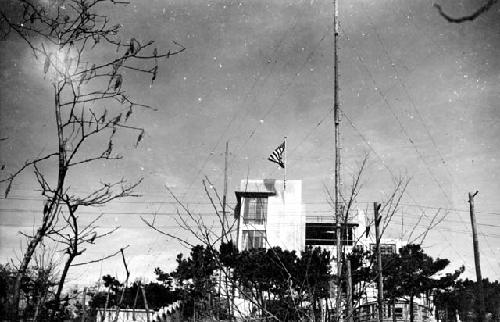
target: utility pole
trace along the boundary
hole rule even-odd
[[[134,300],[132,315],[132,320],[134,321],[136,320],[135,311],[140,290],[141,290],[141,286],[140,281],[139,283]]]
[[[224,242],[224,238],[228,240],[227,234],[230,234],[230,232],[225,230],[227,221],[226,216],[227,192],[227,178],[228,156],[228,148],[230,142],[226,141],[225,155],[224,162],[224,182],[223,186],[222,209],[222,236],[221,241]],[[221,263],[219,274],[219,301],[217,313],[218,320],[220,321],[221,296],[222,273],[223,271]],[[231,312],[232,306],[227,287],[228,283],[228,278],[227,274],[223,274],[225,275],[225,289],[228,311],[229,309],[228,315],[231,316]],[[234,288],[232,288],[232,294],[234,299]]]
[[[383,282],[382,265],[382,261],[380,249],[380,232],[379,228],[381,219],[379,213],[381,206],[378,202],[374,202],[374,215],[375,223],[376,243],[377,265],[378,276],[377,283],[378,290],[377,292],[378,312],[378,316],[379,322],[383,321],[384,314],[383,297]]]
[[[225,155],[224,170],[224,184],[223,188],[222,209],[223,220],[222,230],[223,238],[221,239],[223,242],[226,233],[225,229],[226,221],[226,213],[227,193],[227,176],[228,156],[228,149],[229,143],[230,142],[226,141]]]
[[[86,303],[87,287],[84,287],[83,295],[82,306],[82,310],[81,321],[84,322],[85,322],[86,316]]]
[[[352,298],[352,278],[351,267],[351,263],[350,259],[346,259],[347,269],[347,318],[347,322],[353,322],[353,317]]]
[[[144,286],[141,283],[140,288],[141,292],[143,297],[144,303],[146,314],[146,321],[149,322],[150,322],[149,308],[146,296],[146,294]]]
[[[474,193],[469,192],[468,196],[469,196],[470,215],[472,228],[473,240],[473,246],[475,265],[477,281],[479,288],[479,296],[480,302],[479,313],[479,317],[478,321],[483,321],[485,313],[485,303],[483,286],[482,279],[480,263],[480,257],[478,241],[477,234],[477,227],[474,209],[474,197],[478,194],[478,190]]]
[[[335,168],[334,172],[335,180],[335,195],[334,199],[335,205],[336,235],[337,257],[337,287],[338,287],[336,299],[336,320],[340,322],[341,314],[341,292],[342,270],[342,259],[341,236],[341,217],[339,204],[340,174],[340,148],[339,144],[340,140],[340,122],[339,99],[339,86],[338,81],[339,77],[338,68],[338,39],[339,33],[338,0],[334,0],[334,37],[333,41],[334,51],[334,131],[335,159]]]

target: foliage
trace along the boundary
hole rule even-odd
[[[108,292],[104,291],[96,291],[98,292],[93,292],[89,293],[90,300],[89,301],[89,307],[90,307],[92,311],[96,311],[99,308],[104,308],[106,303],[107,295],[108,297]],[[111,298],[111,306],[113,306],[117,303],[114,302],[114,298]]]
[[[170,288],[173,286],[173,278],[170,273],[165,272],[158,267],[156,268],[155,269],[155,274],[157,275],[156,279],[162,284]]]
[[[234,244],[232,240],[227,241],[229,242],[225,242],[221,243],[220,248],[219,254],[220,260],[222,265],[224,265],[228,267],[234,267],[235,265],[238,252],[237,246]]]
[[[21,281],[21,285],[20,289],[23,302],[23,308],[22,313],[24,318],[32,318],[35,316],[42,318],[47,317],[47,311],[53,297],[53,291],[56,284],[52,264],[47,267],[35,266],[30,266]],[[9,298],[14,287],[17,269],[9,264],[4,265],[0,264],[0,316],[8,316],[9,308]]]
[[[434,302],[437,309],[439,318],[445,321],[454,321],[456,317],[455,313],[458,312],[461,321],[473,321],[477,320],[477,315],[479,311],[478,283],[468,279],[456,281],[452,286],[446,289],[439,290],[436,294]],[[487,279],[483,279],[483,286],[485,294],[485,303],[487,318],[493,321],[498,321],[500,318],[500,283],[497,281],[491,282]]]
[[[234,283],[238,285],[240,290],[257,303],[268,313],[281,320],[295,320],[304,319],[307,314],[305,303],[310,303],[314,315],[319,315],[319,301],[329,296],[331,275],[330,274],[330,255],[328,251],[317,248],[308,247],[298,255],[293,251],[282,250],[279,246],[264,250],[254,249],[238,253],[233,245],[224,245],[220,248],[225,250],[222,261],[234,269]]]
[[[314,316],[319,314],[319,300],[329,296],[330,268],[330,254],[325,250],[309,247],[298,256],[294,251],[283,250],[279,247],[275,247],[265,250],[256,249],[245,251],[237,254],[234,266],[234,280],[240,287],[240,291],[245,293],[263,309],[265,313],[271,314],[281,320],[295,320],[304,319],[308,313],[304,303],[311,303]]]
[[[260,249],[238,252],[233,243],[229,241],[220,245],[220,252],[208,247],[198,245],[191,248],[190,256],[186,258],[180,253],[177,258],[178,267],[169,274],[158,268],[155,270],[158,280],[170,283],[169,278],[175,278],[177,284],[182,287],[179,296],[183,301],[183,310],[184,318],[194,317],[199,318],[213,316],[216,311],[225,315],[228,309],[224,301],[217,303],[216,299],[220,297],[216,276],[219,270],[232,270],[229,284],[238,289],[240,296],[256,305],[259,309],[258,315],[267,316],[272,315],[275,319],[284,320],[300,320],[306,317],[308,308],[312,310],[314,314],[319,314],[319,300],[329,296],[330,268],[330,256],[328,252],[319,248],[308,248],[298,256],[294,251],[289,251],[276,247],[265,250]]]
[[[97,310],[106,307],[116,309],[134,308],[137,309],[145,309],[145,302],[142,294],[141,287],[143,287],[147,298],[148,309],[157,311],[161,308],[165,307],[180,299],[180,294],[170,286],[163,283],[152,282],[145,284],[140,281],[136,281],[129,286],[125,286],[116,279],[109,275],[105,275],[102,279],[104,282],[104,286],[109,289],[106,291],[91,291],[87,294],[90,298],[88,311],[92,317],[97,317]]]
[[[386,254],[382,256],[382,262],[384,282],[384,297],[389,303],[393,303],[397,300],[403,298],[408,298],[412,307],[414,298],[424,296],[428,299],[435,293],[446,289],[450,287],[463,271],[463,267],[452,273],[448,273],[438,279],[434,276],[448,266],[450,260],[444,259],[434,259],[423,252],[420,245],[409,244],[399,249],[399,253],[391,254]],[[374,269],[376,261],[376,256],[370,251],[364,251],[360,248],[356,248],[346,257],[351,261],[353,305],[355,305],[365,293],[368,286],[373,286],[377,278],[377,271]],[[344,293],[347,285],[343,285]],[[412,315],[409,319],[413,319]]]
[[[391,258],[390,263],[384,267],[384,297],[393,300],[398,298],[407,296],[410,300],[410,321],[414,320],[413,311],[413,303],[415,297],[420,297],[424,295],[428,298],[436,289],[443,289],[452,285],[454,280],[463,272],[463,267],[456,271],[452,274],[448,274],[438,279],[434,278],[436,274],[446,268],[450,262],[448,259],[434,259],[430,256],[424,253],[420,245],[410,244],[403,247],[399,250],[399,254]]]
[[[108,274],[108,275],[103,276],[102,279],[104,283],[104,286],[116,293],[123,285],[123,284],[119,282],[116,278]]]
[[[301,256],[299,260],[299,273],[298,278],[304,281],[305,285],[304,289],[309,293],[312,298],[316,300],[321,298],[325,298],[329,296],[330,288],[329,284],[330,278],[330,263],[331,261],[329,252],[318,247],[314,248],[308,247],[305,251],[301,252]]]
[[[365,295],[366,288],[376,279],[376,273],[374,269],[373,270],[374,255],[371,251],[367,251],[360,248],[355,247],[350,254],[345,255],[350,262],[351,266],[352,291],[352,304],[358,303],[361,298]],[[344,281],[342,288],[343,292],[347,292],[347,283]],[[383,257],[383,262],[386,262],[387,257]]]
[[[214,272],[218,267],[216,260],[218,255],[213,249],[199,245],[191,248],[190,257],[184,258],[182,254],[178,254],[177,259],[177,269],[170,275],[177,280],[181,286],[182,284],[181,293],[184,303],[183,313],[186,317],[191,316],[211,316],[213,311],[216,281],[214,276]]]
[[[433,278],[434,275],[447,267],[450,261],[446,259],[434,259],[423,252],[420,245],[409,244],[401,248],[398,255],[393,257],[390,263],[384,267],[385,277],[384,287],[387,290],[386,295],[391,298],[406,296],[419,296],[426,293],[430,290],[441,287],[446,279],[437,280]]]

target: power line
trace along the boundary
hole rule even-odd
[[[399,126],[401,131],[406,137],[414,149],[418,157],[419,157],[426,168],[429,174],[447,200],[450,204],[452,203],[451,199],[446,192],[443,187],[441,183],[437,178],[431,169],[428,163],[425,159],[422,153],[418,148],[410,135],[400,119],[394,110],[391,104],[387,98],[378,85],[373,75],[364,62],[363,58],[357,53],[357,58],[358,60],[364,68],[366,73],[372,82],[374,89],[382,98],[382,99],[390,113],[396,121]],[[357,52],[356,48],[350,47],[355,51]]]
[[[380,36],[374,27],[372,21],[371,23],[378,41],[383,49],[385,54],[389,60],[398,80],[410,103],[425,129],[444,166],[450,178],[452,184],[454,186],[453,177],[449,171],[447,164],[434,139],[429,130],[415,103],[411,97],[404,83],[401,79],[389,54]],[[358,59],[365,69],[373,83],[376,90],[382,98],[391,113],[396,120],[404,134],[405,134],[417,153],[417,154],[424,164],[427,170],[447,200],[451,203],[451,199],[450,199],[439,181],[431,170],[427,162],[424,158],[422,154],[418,149],[400,120],[395,113],[387,99],[378,86],[373,76],[366,65],[358,53]],[[462,217],[459,212],[459,217],[464,226],[466,225]],[[357,51],[354,47],[353,50]],[[491,226],[495,228],[495,225]],[[447,214],[446,212],[444,218]]]
[[[420,121],[423,126],[425,131],[438,155],[441,161],[445,167],[444,167],[450,179],[450,183],[455,187],[453,176],[449,170],[448,165],[436,143],[436,142],[420,112],[415,102],[411,96],[405,84],[401,78],[389,53],[380,35],[377,31],[369,17],[370,23],[375,33],[375,35],[384,52],[385,55],[389,61],[391,67],[406,97]],[[459,213],[459,217],[465,226],[465,222]]]
[[[371,21],[371,23],[377,39],[379,43],[383,49],[385,55],[388,59],[392,70],[393,70],[400,85],[415,113],[418,117],[422,125],[434,148],[438,154],[441,161],[446,166],[445,168],[447,172],[450,177],[450,181],[453,181],[453,177],[448,169],[447,164],[436,142],[418,108],[414,100],[411,96],[404,82],[400,76],[395,64],[392,59],[385,45],[376,29]]]
[[[401,121],[391,106],[387,98],[378,85],[374,78],[372,74],[355,48],[351,46],[351,47],[356,54],[358,60],[364,68],[365,71],[368,75],[373,84],[375,90],[380,96],[393,117],[395,118],[400,127],[401,132],[405,135],[426,168],[430,175],[437,185],[450,204],[451,204],[451,200],[448,195],[443,188],[441,184],[437,179],[427,163],[419,149],[416,146],[414,142],[403,125]],[[465,263],[463,256],[454,249],[450,241],[444,236],[445,240],[447,240],[448,244],[453,248],[455,252],[462,260]],[[391,170],[384,164],[384,165],[391,175],[395,178],[395,177]],[[383,159],[377,154],[377,155],[383,163],[384,163]],[[407,193],[410,197],[415,202],[414,198],[409,194]],[[361,135],[367,143],[369,142]],[[421,213],[426,217],[425,212]],[[369,147],[374,151],[373,147]],[[352,119],[351,121],[352,125],[353,125]],[[345,112],[342,113],[345,115]]]
[[[156,201],[148,200],[136,201],[114,200],[109,203],[110,206],[117,204],[128,204],[151,205],[167,205],[165,204],[180,205],[176,200],[168,201]],[[400,205],[403,206],[437,210],[468,213],[467,209],[452,208],[424,205],[416,203],[407,203],[401,202]],[[28,201],[44,201],[45,199],[38,197],[30,197],[10,196],[7,198],[0,198],[0,200],[9,201],[9,200]],[[209,201],[194,200],[190,201],[185,201],[186,205],[213,206]],[[322,205],[329,206],[330,204],[325,201],[312,201],[308,202],[302,202],[299,204],[308,205]],[[490,211],[476,211],[477,214],[500,216],[500,212]],[[362,204],[372,204],[372,201],[358,201],[355,203]],[[369,142],[364,142],[367,146],[371,147]],[[346,118],[350,121],[347,115],[343,114]],[[372,150],[376,156],[376,150]],[[231,204],[234,208],[235,203]],[[389,171],[391,168],[385,168]],[[154,214],[154,211],[149,212]]]
[[[202,164],[198,171],[196,175],[188,186],[184,195],[189,191],[196,180],[214,154],[215,150],[222,141],[225,135],[239,115],[236,111],[233,116],[229,122],[226,126],[213,147],[207,157]],[[292,32],[295,28],[299,20],[296,17],[294,25],[292,28],[288,29],[284,36],[282,37],[273,51],[272,56],[276,55],[283,42],[288,36],[287,34]],[[260,74],[257,74],[249,90],[248,90],[242,103],[242,105],[245,105],[251,95],[254,91],[260,78]],[[277,59],[273,64],[264,80],[264,83],[271,76],[277,63]],[[244,117],[248,117],[248,109],[244,116]]]
[[[436,42],[433,38],[434,34],[428,34],[426,38],[430,40],[434,45],[436,48],[440,48],[443,53],[447,54],[445,49],[441,44],[440,42]],[[444,162],[444,159],[431,136],[430,136],[432,141],[435,147],[440,155],[441,159],[445,165],[451,180],[451,183],[454,184],[453,180],[453,176],[449,173],[448,167],[446,162]],[[496,254],[496,253],[491,247],[487,241],[485,240],[487,246],[491,252]],[[426,30],[426,28],[417,27],[419,33]],[[419,117],[421,117],[418,111],[419,110],[415,108],[416,112],[418,113]],[[380,40],[380,38],[378,34],[375,29],[375,31],[377,36]],[[462,222],[463,220],[460,214],[459,215],[459,216]],[[430,134],[426,126],[426,131]],[[463,56],[467,55],[464,51]],[[489,256],[487,256],[488,261],[489,260]],[[382,45],[385,50],[385,45],[384,47],[382,43]],[[413,106],[416,107],[415,103]],[[413,103],[411,99],[409,100]],[[425,123],[424,121],[424,125],[425,127]],[[500,214],[496,214],[494,215],[498,215]],[[373,22],[372,25],[373,27]]]
[[[162,216],[175,217],[180,215],[176,212],[102,212],[80,211],[77,213],[86,214],[98,215],[100,214],[112,216],[139,216],[148,215],[160,217]],[[325,210],[314,210],[306,211],[305,217],[310,219],[309,223],[314,222],[313,219],[326,218],[330,218],[332,210],[330,208]],[[9,209],[3,208],[0,212],[6,213],[25,214],[37,214],[41,211],[34,209],[29,209],[13,208]],[[215,217],[219,215],[212,212],[193,212],[194,216],[211,217]],[[293,217],[304,216],[303,211],[287,211],[287,217]],[[484,223],[478,223],[477,225],[479,226],[495,228],[500,228],[500,225]],[[461,224],[464,222],[447,218],[446,218],[443,220],[449,223],[457,223]],[[396,213],[393,217],[400,217],[404,214]],[[406,221],[406,225],[410,225],[415,223]],[[325,216],[312,215],[310,214],[322,214]],[[413,217],[404,216],[409,220]]]
[[[382,163],[382,164],[392,177],[392,178],[396,178],[395,174],[392,171],[387,165],[384,160],[377,152],[371,144],[357,127],[347,114],[343,111],[342,110],[342,114],[348,119],[349,123],[354,130],[356,131],[363,141],[377,157]],[[462,261],[465,265],[466,262],[462,255],[456,251],[456,250],[446,236],[443,236],[444,238],[450,246],[455,252],[462,260]],[[406,193],[418,208],[418,204],[416,202],[412,195],[407,192]],[[426,214],[425,213],[422,208],[423,207],[419,207],[422,211],[422,214]]]
[[[276,97],[276,99],[272,102],[270,106],[266,111],[261,119],[265,119],[271,112],[278,103],[282,97],[289,89],[306,65],[314,55],[316,51],[319,47],[323,40],[324,40],[331,30],[332,26],[329,26],[323,35],[314,47],[314,49],[310,52],[301,66],[299,67],[298,72],[295,73],[291,81],[285,86],[280,95]],[[256,132],[259,126],[255,126],[244,142],[235,151],[239,151],[245,147],[252,138]]]
[[[152,229],[146,225],[142,226],[133,225],[135,226],[117,225],[101,225],[97,228],[106,229],[119,227],[121,229]],[[434,231],[440,231],[451,232],[459,234],[467,234],[471,235],[470,231],[463,230],[459,230],[447,228],[435,228]],[[0,227],[5,227],[28,228],[32,228],[33,225],[22,224],[4,223],[0,223]],[[155,226],[160,229],[173,229],[177,230],[182,226],[176,225],[163,225],[159,224]],[[296,226],[296,224],[290,223],[283,223],[279,224],[268,224],[267,227],[278,228],[276,227]],[[482,234],[483,238],[500,238],[500,235],[496,234]],[[427,226],[422,224],[418,227],[426,228]],[[215,220],[214,223],[218,223]]]

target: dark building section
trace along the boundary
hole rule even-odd
[[[336,245],[336,224],[331,222],[313,223],[309,222],[308,224],[306,221],[305,234],[305,242],[306,246]],[[354,229],[359,225],[354,223],[349,223],[345,224],[341,224],[341,245],[353,245],[355,241],[354,240]]]

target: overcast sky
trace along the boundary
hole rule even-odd
[[[139,101],[157,107],[158,111],[141,111],[130,121],[146,129],[146,138],[136,150],[133,139],[118,147],[125,156],[124,160],[82,169],[70,179],[75,191],[88,192],[104,178],[145,178],[138,191],[143,197],[115,202],[105,207],[81,210],[83,218],[104,212],[101,228],[121,227],[116,233],[89,250],[84,258],[88,260],[113,252],[126,245],[133,277],[152,277],[154,268],[174,269],[176,253],[185,250],[178,243],[149,230],[139,217],[159,213],[158,222],[169,232],[182,234],[172,217],[176,207],[164,186],[168,185],[186,204],[203,214],[207,222],[214,221],[200,181],[206,174],[222,192],[225,141],[229,141],[229,201],[234,204],[234,192],[243,178],[282,178],[283,172],[265,159],[288,136],[288,179],[302,179],[304,200],[309,215],[330,215],[325,186],[333,190],[333,1],[245,1],[131,0],[131,4],[108,11],[113,23],[123,23],[124,39],[133,35],[140,41],[155,40],[160,48],[175,49],[174,40],[187,48],[183,54],[161,61],[157,81],[150,87],[150,79],[124,74],[124,88]],[[467,192],[479,190],[476,201],[483,276],[498,280],[500,273],[500,185],[499,181],[500,137],[500,5],[474,21],[461,24],[448,24],[437,12],[431,0],[340,0],[340,100],[343,113],[341,131],[343,185],[346,190],[364,154],[369,153],[369,162],[364,176],[359,208],[370,208],[374,201],[383,202],[394,185],[394,177],[401,175],[412,178],[400,210],[395,216],[387,236],[407,238],[417,222],[417,236],[440,208],[440,217],[448,212],[442,223],[429,233],[423,244],[429,255],[451,259],[453,268],[465,264],[467,277],[475,277]],[[0,152],[4,175],[15,170],[29,157],[51,151],[57,142],[52,112],[51,87],[26,44],[13,36],[0,43],[0,135]],[[28,172],[15,181],[9,199],[0,199],[0,263],[21,253],[20,230],[29,231],[39,216],[42,202],[32,172]],[[72,271],[72,281],[93,283],[101,273],[125,275],[117,259]],[[480,1],[438,0],[443,8],[452,15],[459,16],[474,11]],[[102,57],[112,57],[114,48],[97,53]]]

